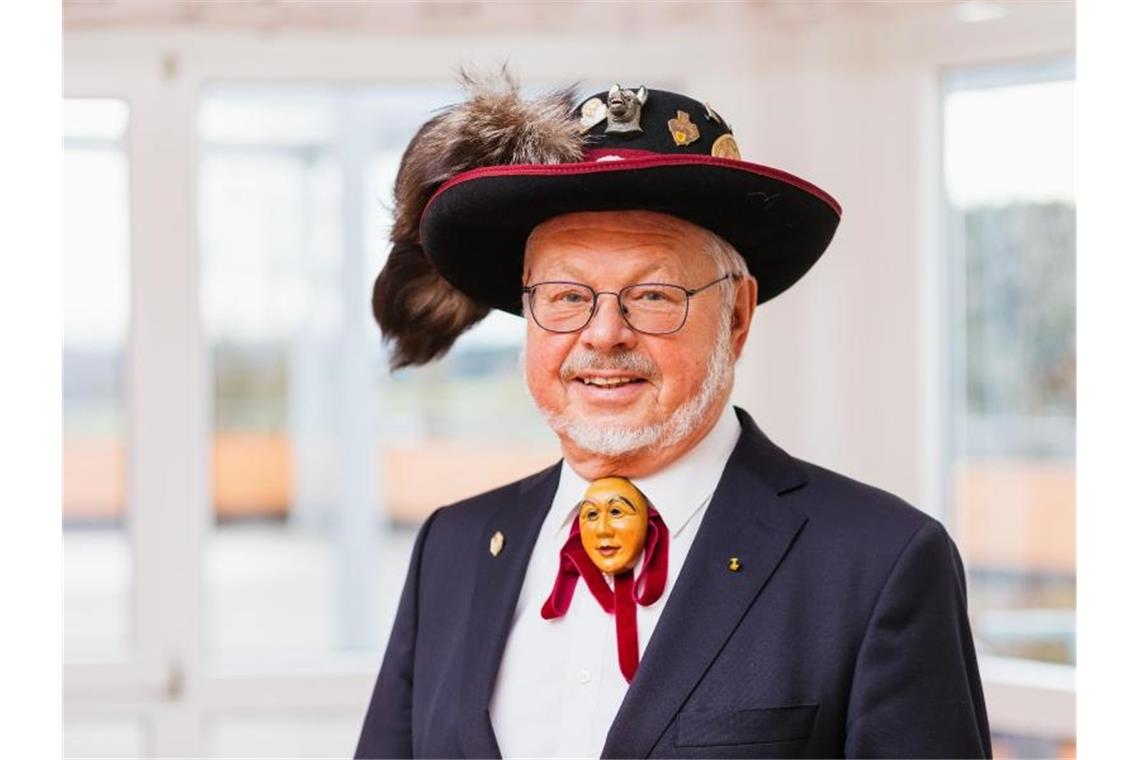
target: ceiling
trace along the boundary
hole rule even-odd
[[[940,0],[928,2],[793,2],[774,0],[755,0],[751,2],[639,2],[617,3],[581,2],[496,2],[473,0],[446,2],[370,2],[331,0],[302,2],[279,0],[212,1],[174,0],[63,0],[63,22],[65,31],[146,29],[224,31],[259,33],[324,33],[378,35],[425,35],[522,33],[545,34],[587,33],[593,30],[605,36],[677,30],[694,27],[754,24],[791,31],[829,23],[888,23],[930,21],[1009,13],[1018,4],[993,0]]]

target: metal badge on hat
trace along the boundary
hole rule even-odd
[[[642,85],[636,92],[630,89],[623,89],[620,85],[614,84],[609,91],[607,101],[607,126],[605,130],[605,134],[639,134],[643,132],[640,124],[641,108],[646,102],[648,95],[647,89]]]
[[[682,110],[677,110],[676,118],[671,119],[667,122],[672,138],[677,146],[686,146],[698,140],[700,136],[700,133],[697,126],[692,122],[688,113]]]
[[[711,155],[716,157],[740,160],[741,156],[736,142],[732,134],[727,133],[720,136],[713,144],[711,148]]]
[[[705,115],[708,120],[724,126],[727,131],[732,132],[732,128],[707,102],[703,103],[706,112]]]
[[[599,98],[593,97],[581,105],[579,124],[580,126],[579,133],[583,134],[599,123],[607,117],[607,111],[605,103]]]

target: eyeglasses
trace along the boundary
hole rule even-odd
[[[539,327],[553,333],[571,333],[584,329],[595,314],[599,295],[614,295],[617,299],[620,313],[627,324],[637,332],[654,335],[666,335],[680,331],[687,319],[690,298],[727,279],[737,280],[743,276],[738,272],[730,272],[698,288],[689,289],[678,285],[663,283],[640,283],[627,286],[617,292],[597,291],[585,284],[566,281],[551,281],[536,283],[522,288],[531,316]]]

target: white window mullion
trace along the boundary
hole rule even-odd
[[[208,433],[205,352],[201,347],[197,265],[195,247],[195,90],[193,83],[170,73],[173,68],[155,59],[150,77],[133,103],[130,140],[132,245],[132,298],[129,378],[132,539],[135,559],[135,605],[137,640],[144,670],[161,674],[153,720],[151,750],[155,756],[196,756],[200,754],[195,688],[202,640],[201,563],[204,526],[209,513]]]

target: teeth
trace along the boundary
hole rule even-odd
[[[604,387],[610,387],[627,384],[634,381],[632,378],[581,378],[587,384]]]

